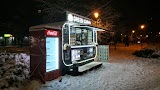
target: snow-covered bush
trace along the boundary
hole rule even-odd
[[[143,50],[138,50],[133,53],[133,55],[137,55],[135,56],[139,57],[152,58],[156,58],[160,57],[160,55],[156,52],[159,52],[151,49],[141,49]]]
[[[29,73],[30,69],[29,71],[30,60],[30,56],[24,53],[9,53],[5,51],[1,51],[3,52],[0,52],[0,90],[3,89],[5,89],[11,87],[17,87],[21,84],[28,79],[29,79]]]

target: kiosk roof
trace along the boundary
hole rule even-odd
[[[61,29],[65,22],[54,22],[56,23],[51,23],[38,25],[30,27],[29,30],[30,31],[39,30],[50,29],[54,29],[61,30]]]
[[[29,28],[29,31],[41,30],[48,29],[53,29],[62,30],[62,26],[66,23],[70,23],[71,22],[64,21],[62,22],[58,22],[45,24],[33,26]],[[109,31],[107,32],[111,31],[106,29],[107,28],[101,27],[100,27],[88,24],[81,24],[75,23],[75,26],[73,27],[82,27],[91,28],[95,30],[96,31]]]

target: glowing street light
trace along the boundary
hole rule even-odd
[[[99,14],[100,13],[96,12],[94,14],[95,18],[98,18]]]
[[[135,33],[134,29],[132,32],[133,33]]]
[[[141,25],[141,29],[144,29],[145,26],[143,25]]]

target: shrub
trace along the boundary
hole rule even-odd
[[[154,53],[155,51],[156,50],[148,49],[141,49],[143,50],[138,50],[133,53],[133,55],[137,56],[138,57],[151,58],[156,58],[160,57],[160,55],[158,55]]]

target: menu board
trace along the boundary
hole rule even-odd
[[[72,55],[72,61],[76,60],[80,60],[80,51],[82,50],[78,50],[76,49],[71,51]]]
[[[93,57],[93,52],[94,54],[93,49],[94,48],[87,48],[87,53],[88,57]]]
[[[52,71],[58,69],[59,69],[59,41],[58,37],[47,37],[46,40],[46,72]]]

